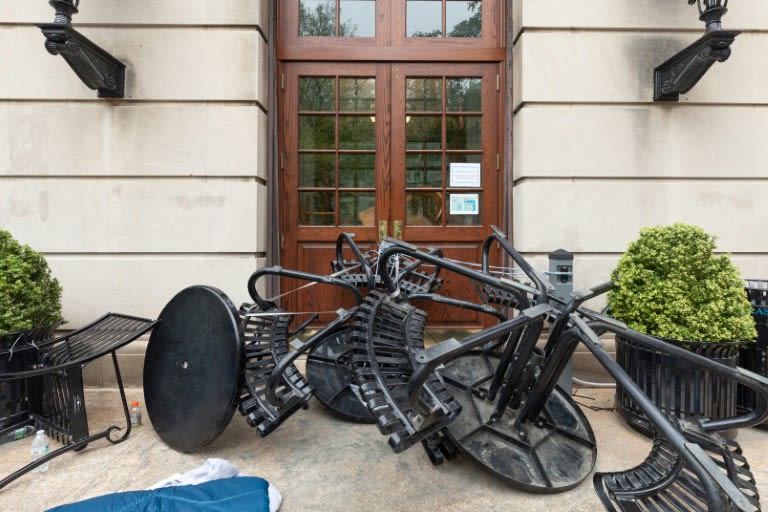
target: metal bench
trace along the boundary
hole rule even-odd
[[[607,511],[619,510],[626,511],[647,510],[670,511],[711,510],[700,479],[685,460],[661,433],[656,432],[651,452],[645,460],[637,467],[622,471],[595,474],[593,480],[596,491]],[[754,477],[737,441],[726,439],[715,433],[704,433],[688,422],[672,417],[670,421],[681,431],[687,441],[697,445],[702,449],[698,453],[711,459],[712,463],[706,465],[722,474],[717,478],[729,481],[735,486],[724,484],[731,492],[727,510],[741,510],[752,511],[759,510],[759,496]]]
[[[622,471],[594,474],[593,482],[597,493],[607,510],[631,512],[644,510],[664,512],[733,511],[754,512],[760,510],[759,495],[748,463],[736,441],[724,438],[719,432],[756,425],[765,420],[768,410],[768,379],[741,368],[733,368],[649,336],[634,331],[611,319],[595,317],[588,325],[580,325],[578,335],[603,366],[625,389],[648,420],[654,434],[654,443],[650,454],[639,466]],[[745,387],[755,394],[755,408],[733,417],[712,419],[701,416],[682,419],[668,416],[660,411],[602,347],[596,332],[618,333],[650,348],[697,365],[711,373]]]
[[[1,488],[38,466],[70,450],[81,450],[93,441],[104,438],[115,445],[129,437],[131,430],[130,416],[116,354],[117,350],[149,331],[156,321],[115,313],[108,313],[86,326],[60,337],[43,341],[35,345],[38,356],[32,360],[28,359],[23,368],[0,374],[0,382],[26,381],[28,408],[26,417],[0,430],[0,435],[28,424],[40,429],[45,429],[51,438],[60,442],[63,446],[28,464],[0,481]],[[111,426],[103,431],[95,433],[89,432],[83,389],[82,369],[90,362],[107,354],[111,355],[117,383],[125,417],[125,427]],[[114,432],[123,430],[122,435],[116,438],[111,437]]]

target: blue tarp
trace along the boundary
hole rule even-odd
[[[142,491],[130,491],[106,495],[48,509],[46,512],[224,512],[269,512],[268,481],[257,477],[233,477],[206,482],[194,485],[186,485]]]

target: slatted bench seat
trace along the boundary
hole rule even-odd
[[[752,472],[737,443],[722,436],[719,432],[752,426],[764,421],[768,413],[768,379],[741,368],[731,368],[661,340],[632,330],[613,320],[602,318],[589,324],[590,329],[585,329],[583,320],[572,316],[573,321],[580,326],[585,344],[616,381],[624,387],[652,425],[654,436],[653,447],[648,457],[636,467],[625,471],[595,474],[593,483],[597,493],[607,511],[642,512],[729,512],[733,511],[756,512],[760,510],[759,496]],[[758,398],[754,409],[734,417],[714,419],[692,415],[683,419],[661,412],[610,356],[602,350],[598,333],[619,333],[650,348],[696,364],[752,390]]]
[[[115,313],[108,313],[88,325],[58,338],[47,340],[37,344],[39,358],[24,365],[22,369],[0,374],[0,382],[26,380],[28,395],[28,417],[0,430],[0,435],[30,423],[39,429],[45,429],[50,437],[64,445],[45,456],[32,462],[0,481],[0,488],[38,466],[67,451],[84,449],[89,442],[103,438],[114,444],[125,440],[131,432],[130,417],[117,358],[116,351],[147,332],[155,325],[156,321]],[[94,434],[89,433],[87,415],[84,399],[82,369],[90,362],[107,354],[111,354],[118,388],[125,416],[125,427],[111,426],[105,430]],[[112,438],[110,434],[122,430],[123,434],[117,438]]]
[[[244,376],[239,409],[249,424],[263,436],[267,435],[300,408],[306,408],[313,395],[312,387],[293,364],[288,366],[276,383],[275,395],[278,400],[277,404],[271,403],[268,398],[268,389],[277,363],[287,356],[290,349],[289,334],[290,314],[280,315],[281,311],[277,307],[263,311],[255,304],[242,306],[240,311],[243,321],[245,352]],[[265,313],[269,316],[259,316]]]
[[[594,474],[594,487],[607,511],[657,511],[671,512],[682,511],[707,511],[711,509],[703,490],[700,479],[687,465],[685,461],[664,436],[657,432],[654,437],[653,447],[648,457],[637,467],[619,472]],[[698,453],[703,454],[712,461],[706,465],[714,472],[713,477],[723,492],[729,511],[760,511],[759,496],[754,477],[738,443],[715,433],[706,433],[696,428],[690,422],[670,420],[675,422],[687,441],[702,448]]]

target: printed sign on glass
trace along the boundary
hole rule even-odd
[[[454,162],[450,164],[450,187],[481,187],[481,163],[462,163]]]
[[[450,215],[479,215],[479,194],[450,194]]]

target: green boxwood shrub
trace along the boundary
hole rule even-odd
[[[59,281],[52,277],[47,261],[41,254],[15,240],[8,231],[0,230],[0,333],[15,332],[49,325],[61,321],[61,287]]]
[[[607,302],[611,316],[623,322],[633,329],[646,334],[672,340],[714,342],[755,340],[756,332],[751,306],[744,290],[744,283],[738,270],[727,255],[714,255],[715,237],[699,227],[682,223],[665,226],[650,227],[641,230],[638,239],[630,243],[626,252],[620,259],[611,276],[616,286],[608,293]]]

